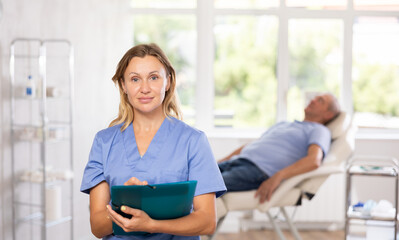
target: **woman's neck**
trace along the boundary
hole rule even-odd
[[[163,113],[159,114],[145,114],[135,113],[133,122],[133,126],[135,130],[135,131],[144,132],[149,132],[158,130],[161,125],[166,117]]]

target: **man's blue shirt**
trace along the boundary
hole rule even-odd
[[[309,146],[315,144],[321,148],[325,157],[329,149],[331,141],[331,134],[327,127],[319,123],[304,121],[295,121],[293,122],[281,122],[273,126],[264,133],[260,138],[244,147],[241,152],[237,157],[244,158],[251,161],[269,176],[273,176],[278,171],[294,163],[307,155]]]

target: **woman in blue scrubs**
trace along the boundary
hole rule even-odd
[[[127,51],[118,64],[116,72],[112,79],[119,87],[120,101],[118,117],[105,129],[96,134],[82,180],[81,191],[90,194],[90,220],[92,232],[97,238],[110,239],[200,239],[198,235],[205,235],[213,233],[216,225],[215,198],[221,196],[226,190],[224,183],[208,142],[204,133],[189,126],[181,121],[181,115],[175,93],[176,81],[175,71],[163,51],[155,44],[136,46]],[[197,180],[197,186],[193,203],[193,210],[191,214],[181,218],[169,220],[153,220],[143,211],[122,206],[122,211],[133,216],[131,219],[125,218],[113,211],[109,205],[110,201],[110,187],[116,185],[144,185],[183,181]],[[152,233],[145,236],[113,236],[112,231],[112,220],[126,231],[140,231]]]

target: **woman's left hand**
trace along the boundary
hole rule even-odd
[[[125,232],[142,231],[147,232],[151,232],[151,224],[152,224],[154,220],[147,215],[144,211],[137,209],[131,208],[127,206],[122,206],[120,211],[133,216],[129,219],[124,217],[117,213],[113,210],[112,209],[110,205],[107,205],[108,212],[113,222],[114,222],[122,228]]]
[[[146,181],[141,181],[135,177],[130,177],[132,178],[128,179],[129,180],[125,182],[124,185],[148,185],[148,182]]]

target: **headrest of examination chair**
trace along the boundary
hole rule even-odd
[[[333,121],[327,124],[327,126],[331,133],[333,141],[334,140],[343,134],[348,128],[350,124],[350,116],[345,112],[341,112]]]

